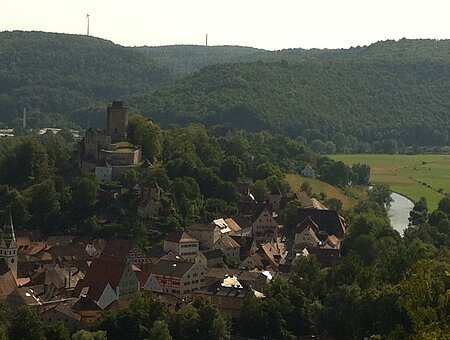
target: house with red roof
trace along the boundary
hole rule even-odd
[[[124,299],[132,297],[139,289],[139,282],[137,277],[132,268],[132,264],[128,261],[117,257],[107,256],[103,256],[93,260],[84,278],[77,283],[73,294],[75,297],[88,296],[98,304],[103,309],[108,306],[117,299]]]

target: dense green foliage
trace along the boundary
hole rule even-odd
[[[214,64],[241,63],[248,63],[261,61],[266,62],[321,60],[340,59],[360,57],[402,62],[406,60],[415,61],[426,59],[440,61],[450,59],[450,45],[448,40],[432,40],[422,39],[418,40],[402,39],[398,41],[389,40],[377,42],[368,46],[359,46],[348,49],[309,49],[295,48],[272,51],[246,47],[234,46],[218,46],[180,45],[151,47],[147,46],[134,48],[168,66],[178,74],[184,75],[195,72],[206,66]]]
[[[139,115],[131,115],[127,133],[131,142],[142,147],[144,157],[150,160],[154,166],[147,168],[137,168],[126,173],[121,180],[100,188],[93,174],[79,175],[74,159],[73,140],[64,138],[62,133],[55,135],[49,133],[42,135],[25,134],[0,140],[0,216],[10,207],[18,228],[40,228],[46,235],[73,233],[108,238],[112,237],[137,238],[146,243],[155,241],[148,235],[150,224],[164,234],[193,221],[208,221],[219,216],[229,216],[237,212],[238,193],[232,182],[239,181],[254,182],[255,192],[261,197],[270,192],[282,191],[286,194],[291,190],[284,178],[284,172],[297,173],[307,164],[314,166],[319,164],[316,154],[310,151],[299,141],[263,132],[255,133],[236,131],[230,140],[217,139],[202,125],[191,125],[183,128],[176,126],[162,131],[157,124]],[[161,215],[150,222],[138,216],[136,212],[140,200],[129,192],[116,200],[111,200],[111,192],[117,192],[121,185],[131,187],[138,183],[149,185],[155,182],[163,189]],[[95,215],[108,216],[110,223],[104,228],[96,224]],[[320,171],[324,171],[335,162],[321,157]]]
[[[230,339],[231,324],[229,318],[225,315],[219,312],[217,308],[207,301],[202,299],[195,299],[192,304],[184,305],[176,311],[168,308],[164,301],[147,292],[143,292],[135,296],[132,302],[127,307],[105,313],[103,317],[97,324],[97,329],[106,331],[109,340],[121,340],[126,338],[139,340],[140,339],[152,339],[159,340],[184,339],[201,340],[214,339],[221,340]]]
[[[12,210],[14,219],[18,228],[39,228],[46,235],[71,233],[106,238],[136,238],[146,245],[154,245],[167,233],[193,222],[208,222],[220,216],[231,216],[238,212],[239,195],[234,182],[245,182],[251,184],[255,199],[262,200],[269,194],[291,194],[291,189],[285,178],[285,173],[298,173],[308,165],[317,169],[317,175],[330,183],[344,187],[351,182],[366,185],[371,168],[361,165],[355,165],[351,168],[340,162],[336,162],[326,157],[320,157],[303,145],[301,141],[265,132],[234,131],[227,139],[213,137],[222,129],[219,125],[208,131],[203,125],[195,124],[184,127],[176,126],[163,130],[154,122],[139,115],[132,115],[129,120],[128,137],[131,142],[142,147],[143,156],[152,162],[153,166],[129,170],[119,181],[100,186],[92,173],[80,175],[74,160],[73,141],[63,133],[38,135],[26,134],[0,140],[0,216],[4,216],[8,207]],[[152,185],[156,182],[162,189],[160,215],[149,220],[138,216],[137,208],[142,199],[130,192],[120,195],[121,187],[131,188],[138,183],[142,185]],[[109,222],[105,225],[99,225],[95,216],[106,216]],[[340,202],[330,202],[339,208]]]
[[[450,115],[446,104],[450,99],[447,92],[449,62],[429,60],[392,62],[381,59],[348,58],[323,61],[314,60],[297,63],[260,63],[211,66],[151,95],[133,97],[134,103],[141,111],[164,125],[174,122],[185,123],[195,121],[208,125],[225,124],[254,131],[265,129],[304,139],[319,152],[373,151],[395,153],[404,145],[446,145],[448,141],[448,132],[450,125]]]
[[[449,41],[417,40],[386,41],[346,50],[313,50],[293,49],[274,52],[234,46],[209,47],[199,46],[176,46],[127,48],[93,37],[35,32],[1,32],[0,40],[0,120],[12,126],[21,126],[22,108],[28,108],[31,126],[53,125],[70,127],[75,125],[98,127],[104,122],[103,103],[130,96],[141,111],[166,127],[171,123],[199,122],[208,126],[220,123],[254,131],[267,130],[305,139],[314,151],[326,153],[357,151],[395,153],[404,150],[405,146],[440,146],[448,144],[449,119],[447,82],[450,59]],[[177,77],[201,70],[159,91],[152,91],[172,82]]]
[[[162,46],[154,47],[146,46],[132,48],[149,56],[163,65],[169,68],[175,75],[182,76],[197,71],[206,66],[217,64],[221,64],[239,61],[244,61],[251,57],[258,52],[267,52],[256,48],[235,46],[213,46],[183,45],[174,45],[172,46]]]
[[[109,102],[136,92],[150,91],[167,82],[172,78],[168,70],[142,54],[104,40],[87,36],[32,32],[16,32],[0,32],[0,121],[11,123],[16,120],[15,125],[20,126],[23,108],[27,108],[29,112],[36,110],[46,114],[62,114],[76,123],[92,127],[97,118],[89,118],[80,111],[88,108],[92,116],[98,102]]]

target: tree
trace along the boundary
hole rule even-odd
[[[48,156],[45,149],[39,141],[30,137],[28,140],[23,141],[16,146],[13,151],[7,155],[5,168],[6,170],[6,176],[8,183],[15,184],[30,180],[45,180],[50,176],[51,170],[48,161]]]
[[[149,332],[149,339],[156,340],[172,340],[172,336],[170,334],[168,326],[166,322],[161,320],[156,320],[158,321],[155,321],[152,327]]]
[[[281,178],[274,176],[269,176],[265,181],[266,184],[270,194],[277,195],[281,194],[280,193],[285,195],[291,191],[291,189],[289,183],[285,180]]]
[[[36,314],[28,308],[24,307],[16,311],[13,315],[10,326],[8,330],[9,337],[10,339],[25,340],[34,339],[41,340],[45,340],[45,336],[42,322],[38,319]]]
[[[347,185],[351,179],[349,167],[342,162],[338,161],[333,163],[322,170],[321,176],[323,180],[333,185]]]
[[[331,141],[327,141],[324,145],[324,152],[329,155],[334,154],[336,151],[336,145]]]
[[[388,185],[386,184],[377,184],[373,186],[373,187],[369,192],[369,199],[381,205],[389,206],[392,201],[391,195],[391,191]]]
[[[354,178],[353,180],[355,184],[362,185],[368,185],[370,180],[370,176],[371,170],[370,166],[363,164],[358,163],[353,165],[352,166],[352,171],[354,174]]]
[[[220,174],[221,178],[227,181],[235,182],[236,181],[243,175],[244,171],[244,167],[245,167],[243,162],[235,156],[232,156],[225,158],[220,167]]]
[[[312,194],[312,188],[310,182],[306,181],[302,183],[300,187],[300,190],[305,192],[308,196],[311,196]]]
[[[273,165],[275,164],[269,163],[262,163],[257,166],[254,173],[253,178],[256,180],[263,180],[271,176],[275,176],[279,178],[283,178],[282,172],[281,171],[278,166]]]
[[[254,196],[257,201],[262,201],[266,196],[269,192],[267,186],[265,182],[261,180],[256,180],[251,189],[251,192]]]
[[[52,323],[45,324],[44,327],[45,338],[48,340],[70,340],[70,333],[66,326],[61,322],[50,322]]]
[[[448,260],[441,262],[434,260],[421,260],[416,263],[407,274],[400,285],[401,291],[401,295],[398,302],[402,308],[406,310],[412,322],[414,330],[418,337],[423,339],[434,338],[441,338],[444,334],[448,335],[450,331],[450,325],[448,321],[448,317],[450,309],[450,301],[449,297],[450,289],[450,269]]]
[[[105,331],[100,331],[92,332],[85,330],[80,330],[78,331],[72,335],[71,339],[74,340],[107,340],[107,336]]]
[[[120,339],[144,339],[149,338],[149,333],[155,321],[165,319],[168,312],[167,307],[163,301],[149,292],[142,292],[134,296],[130,304],[126,307],[122,308],[115,312],[109,312],[104,314],[97,324],[97,329],[104,330],[107,332],[108,340]]]
[[[319,274],[321,267],[320,263],[317,261],[316,257],[309,256],[304,258],[302,257],[296,259],[292,267],[290,278],[294,286],[302,290],[306,296],[314,296],[316,292],[320,291],[320,276]]]
[[[180,339],[193,340],[198,339],[199,335],[199,328],[200,316],[197,309],[192,305],[183,305],[179,310],[171,314],[169,318],[169,326],[170,332],[175,339]]]
[[[425,197],[421,197],[415,204],[413,208],[410,212],[410,214],[409,221],[411,225],[419,225],[427,222],[428,218],[428,207],[427,202]]]
[[[230,338],[231,320],[224,315],[220,313],[216,306],[212,305],[208,300],[201,298],[196,298],[193,303],[193,306],[197,309],[199,316],[199,322],[198,326],[200,335],[198,339],[208,340],[211,339],[225,340]]]
[[[322,152],[324,148],[324,144],[322,140],[318,139],[314,140],[310,143],[311,150],[316,151],[314,152],[320,153]]]
[[[342,208],[342,203],[339,199],[332,197],[325,201],[325,205],[331,210],[337,211],[339,212]]]
[[[446,213],[450,220],[450,196],[444,196],[446,197],[442,198],[438,204],[438,210],[443,212]]]
[[[59,196],[55,188],[55,181],[48,179],[40,184],[34,185],[32,188],[29,206],[29,211],[31,216],[31,221],[35,226],[39,226],[44,233],[47,234],[54,232],[59,220],[61,210],[60,207]]]
[[[143,156],[153,162],[155,158],[159,157],[162,150],[162,132],[159,126],[155,123],[149,119],[138,114],[130,115],[127,130],[127,137],[133,144],[142,146],[142,152]]]
[[[99,189],[99,185],[96,180],[93,176],[86,175],[82,175],[76,179],[73,189],[72,199],[74,211],[78,214],[84,215],[89,214],[92,207],[96,201]]]
[[[128,187],[132,187],[133,186],[139,182],[139,176],[138,172],[134,169],[127,171],[123,176],[123,184]]]
[[[326,297],[323,303],[323,308],[320,314],[320,323],[328,335],[338,340],[342,340],[356,338],[362,338],[363,332],[361,319],[362,315],[361,311],[362,303],[361,305],[362,295],[360,288],[356,285],[343,285],[330,292]]]

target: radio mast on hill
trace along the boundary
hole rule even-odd
[[[206,34],[206,48],[208,45],[208,34]]]
[[[88,13],[86,17],[87,19],[87,36],[89,36],[89,20],[90,16]]]

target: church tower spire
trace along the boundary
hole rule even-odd
[[[17,246],[14,228],[11,212],[8,211],[4,224],[4,226],[1,234],[0,243],[0,258],[3,258],[8,266],[11,270],[17,279],[17,262],[18,258],[17,251]]]

